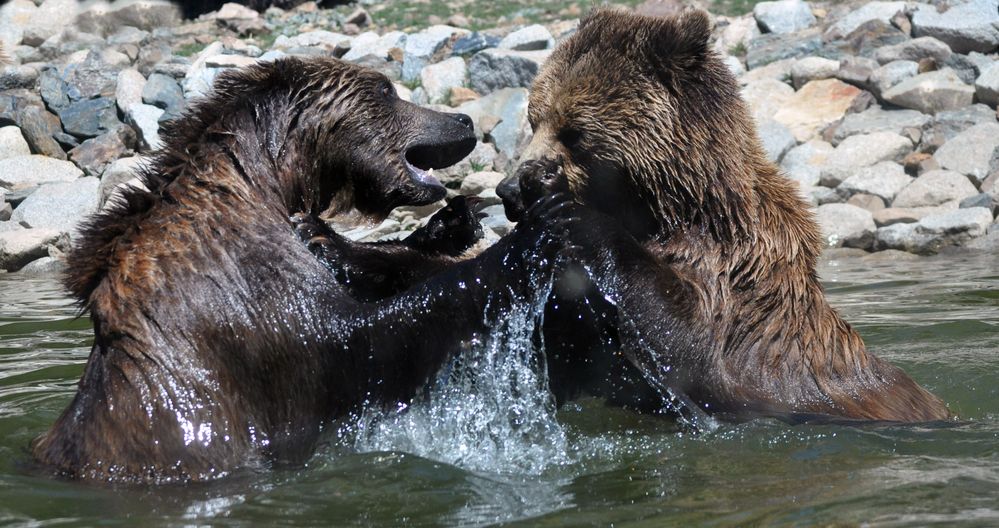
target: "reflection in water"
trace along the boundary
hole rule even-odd
[[[28,442],[51,425],[73,394],[93,335],[88,320],[76,318],[76,310],[55,280],[0,276],[0,523],[80,525],[108,524],[147,525],[480,525],[505,521],[525,525],[760,525],[869,524],[874,526],[993,525],[999,520],[999,260],[989,255],[894,261],[838,258],[820,268],[831,301],[863,336],[873,352],[898,365],[946,401],[964,422],[948,428],[896,427],[789,426],[768,420],[722,425],[710,434],[689,434],[657,416],[643,416],[585,399],[553,412],[537,369],[525,331],[536,305],[506,322],[501,338],[484,339],[442,376],[443,382],[406,412],[370,414],[362,422],[366,428],[347,442],[335,442],[304,467],[244,473],[209,485],[111,489],[54,479],[26,465]],[[522,407],[504,408],[503,401],[521,401]]]

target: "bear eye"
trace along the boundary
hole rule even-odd
[[[557,139],[566,147],[571,148],[577,147],[582,138],[582,132],[576,129],[571,128],[562,129],[557,135]]]
[[[379,87],[379,91],[382,96],[386,98],[390,98],[395,95],[395,91],[394,87],[391,83],[387,82],[382,82]]]

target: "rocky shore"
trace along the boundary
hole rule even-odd
[[[188,102],[206,92],[219,71],[289,55],[329,55],[375,68],[395,80],[402,98],[472,116],[480,142],[467,160],[435,174],[455,193],[480,195],[489,205],[484,223],[487,243],[510,230],[493,188],[515,165],[532,132],[526,121],[527,89],[554,46],[574,31],[582,11],[576,3],[554,14],[545,24],[531,24],[516,13],[488,28],[460,13],[427,17],[426,25],[400,27],[380,4],[320,9],[311,1],[289,10],[271,8],[262,14],[233,3],[193,20],[181,20],[179,8],[161,0],[120,0],[83,4],[70,0],[12,0],[0,7],[0,38],[9,64],[0,68],[0,270],[26,274],[58,271],[80,220],[104,206],[122,186],[139,185],[133,172],[148,152],[159,145],[158,127],[183,112]],[[716,16],[715,45],[739,79],[766,150],[814,205],[827,245],[869,251],[900,250],[916,254],[999,250],[999,123],[996,108],[999,98],[999,0],[957,0],[949,3],[889,2],[823,4],[781,0],[756,4],[752,13],[737,17]],[[399,209],[380,225],[349,230],[351,237],[369,240],[399,236],[415,228],[436,206]],[[672,13],[683,5],[653,0],[628,8],[655,15]]]

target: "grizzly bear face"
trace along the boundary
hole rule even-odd
[[[306,164],[279,170],[295,181],[288,183],[309,197],[310,204],[289,204],[296,210],[324,210],[333,215],[354,209],[364,215],[381,219],[397,206],[430,204],[446,196],[446,189],[432,174],[432,170],[453,165],[472,151],[476,142],[471,118],[465,115],[436,112],[400,99],[389,79],[377,72],[334,59],[309,59],[286,58],[223,74],[214,87],[222,96],[213,100],[232,100],[230,113],[235,116],[248,105],[252,108],[256,126],[267,123],[265,148],[271,162],[279,167],[291,160],[306,160]],[[286,94],[281,98],[274,98],[275,93]]]
[[[525,205],[548,191],[569,190],[579,201],[619,218],[639,238],[686,222],[696,214],[716,208],[712,197],[739,192],[738,169],[733,160],[745,158],[756,139],[747,123],[735,80],[722,61],[709,50],[710,22],[704,12],[689,11],[672,18],[653,18],[600,8],[581,21],[579,31],[556,49],[534,82],[530,96],[528,116],[535,136],[523,154],[521,170],[497,189],[512,220],[521,214]]]

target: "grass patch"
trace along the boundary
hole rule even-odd
[[[195,42],[191,42],[193,43],[186,44],[180,47],[174,51],[174,54],[180,56],[189,57],[195,55],[205,49],[208,45]]]

